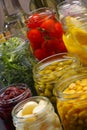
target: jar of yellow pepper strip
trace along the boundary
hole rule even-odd
[[[68,16],[65,18],[66,24],[67,29],[64,35],[63,36],[63,40],[68,51],[69,52],[73,53],[78,55],[81,61],[84,66],[87,66],[87,19],[86,14],[87,16],[87,12],[86,10],[85,15],[78,17],[74,18],[76,17]]]
[[[57,98],[57,107],[58,113],[60,117],[64,130],[87,130],[87,68],[82,68],[84,69],[78,69],[78,70],[77,74],[74,74],[68,78],[67,77],[64,81],[62,78],[62,81],[57,83],[54,90],[54,93]]]

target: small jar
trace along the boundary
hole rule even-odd
[[[67,51],[63,41],[62,39],[63,31],[62,26],[59,20],[57,19],[55,10],[51,9],[53,8],[42,7],[44,8],[40,8],[35,10],[31,12],[30,13],[28,17],[25,22],[28,29],[27,34],[27,36],[30,42],[31,51],[33,55],[36,59],[40,61],[41,60],[51,55],[61,52],[65,52]]]
[[[22,83],[20,84],[13,84],[8,86],[8,87],[0,89],[0,128],[7,130],[15,130],[15,128],[13,124],[11,113],[12,110],[15,105],[21,101],[32,96],[31,90],[30,90],[26,84],[22,84]]]
[[[53,104],[56,110],[56,108],[55,103],[56,105],[56,99],[54,94],[53,93],[53,89],[57,81],[58,80],[62,77],[64,73],[67,73],[67,69],[71,70],[69,71],[72,72],[72,69],[77,68],[79,68],[81,65],[79,60],[78,57],[77,57],[74,55],[67,53],[61,53],[59,54],[53,55],[39,62],[34,66],[33,71],[33,75],[35,83],[35,85],[34,85],[36,89],[38,95],[43,96],[44,96],[48,97]]]
[[[32,69],[33,68],[30,61],[29,48],[29,43],[26,39],[25,36],[18,34],[14,35],[8,34],[10,35],[5,35],[3,32],[3,37],[0,37],[0,83],[2,87],[7,86],[14,83],[20,83],[22,82],[26,84],[30,87],[33,94],[34,95],[36,95],[36,93],[33,86],[34,86],[33,76]]]
[[[59,119],[57,115],[54,111],[54,109],[52,105],[49,100],[45,97],[40,96],[36,96],[34,97],[28,98],[25,100],[16,105],[12,111],[13,122],[15,127],[16,127],[16,130],[62,130],[62,129]],[[27,112],[25,116],[24,114],[24,110],[25,108]],[[30,110],[32,111],[30,114]],[[28,105],[28,106],[26,105],[27,103]],[[30,105],[31,103],[32,105],[32,106]],[[21,114],[22,112],[22,116]]]
[[[87,113],[86,115],[87,111],[87,68],[80,68],[79,70],[78,68],[77,74],[74,74],[68,78],[64,79],[66,80],[61,80],[59,83],[59,80],[55,86],[54,91],[54,93],[57,99],[57,109],[62,125],[64,130],[86,130],[87,128]]]

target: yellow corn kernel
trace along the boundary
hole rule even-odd
[[[81,85],[83,86],[87,85],[87,78],[83,79],[82,78]]]
[[[87,114],[87,110],[83,110],[85,111],[81,111],[79,114],[80,119],[81,117],[85,117]]]

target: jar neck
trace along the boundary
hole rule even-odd
[[[57,100],[67,101],[72,100],[73,101],[78,100],[76,101],[80,100],[84,101],[84,98],[81,98],[82,95],[87,95],[87,92],[82,93],[84,92],[78,93],[80,92],[70,93],[64,93],[64,89],[65,91],[69,86],[69,85],[74,83],[78,77],[78,81],[80,78],[86,78],[87,74],[87,71],[85,69],[87,68],[83,68],[83,67],[79,69],[75,69],[72,73],[73,74],[70,74],[71,77],[64,79],[66,77],[66,73],[56,84],[54,90],[54,95],[59,99]]]
[[[19,95],[18,96],[11,99],[5,99],[7,100],[1,99],[0,102],[0,107],[4,107],[2,108],[6,107],[5,108],[9,107],[9,105],[14,105],[21,101],[22,100],[28,97],[32,96],[30,89],[26,86],[28,85],[22,84],[18,84],[19,88],[23,89],[25,91]],[[2,94],[6,88],[5,88],[1,90],[0,93]],[[15,84],[14,86],[16,86]]]
[[[60,15],[64,15],[64,17],[68,16],[69,15],[73,16],[74,15],[79,14],[85,11],[86,9],[86,7],[85,7],[83,2],[79,0],[71,0],[69,1],[65,1],[61,2],[58,6],[59,12]],[[74,7],[74,11],[73,9]]]
[[[70,60],[71,64],[70,62],[70,66],[68,66],[65,68],[63,69],[75,68],[76,66],[77,64],[77,66],[80,65],[80,61],[77,55],[75,55],[71,53],[59,53],[61,54],[57,54],[54,56],[55,55],[48,57],[50,58],[47,58],[39,62],[34,66],[33,70],[33,74],[36,80],[37,79],[41,77],[41,76],[45,76],[43,74],[39,74],[40,71],[44,69],[46,69],[44,68],[50,65],[55,62],[59,62],[59,63],[67,61],[65,62],[69,62]],[[49,74],[48,75],[49,77]]]

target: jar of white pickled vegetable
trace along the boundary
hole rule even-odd
[[[57,98],[57,110],[62,123],[63,129],[66,130],[87,130],[87,68],[81,68],[77,70],[77,74],[73,74],[72,76],[68,77],[64,80],[63,79],[59,81],[58,82],[55,87],[54,92],[54,93]]]
[[[28,98],[25,100],[16,105],[13,110],[12,113],[14,126],[16,127],[16,130],[62,130],[62,128],[60,122],[60,121],[57,115],[54,111],[54,109],[52,105],[49,100],[45,97],[39,96],[34,96],[36,97],[32,97]]]

